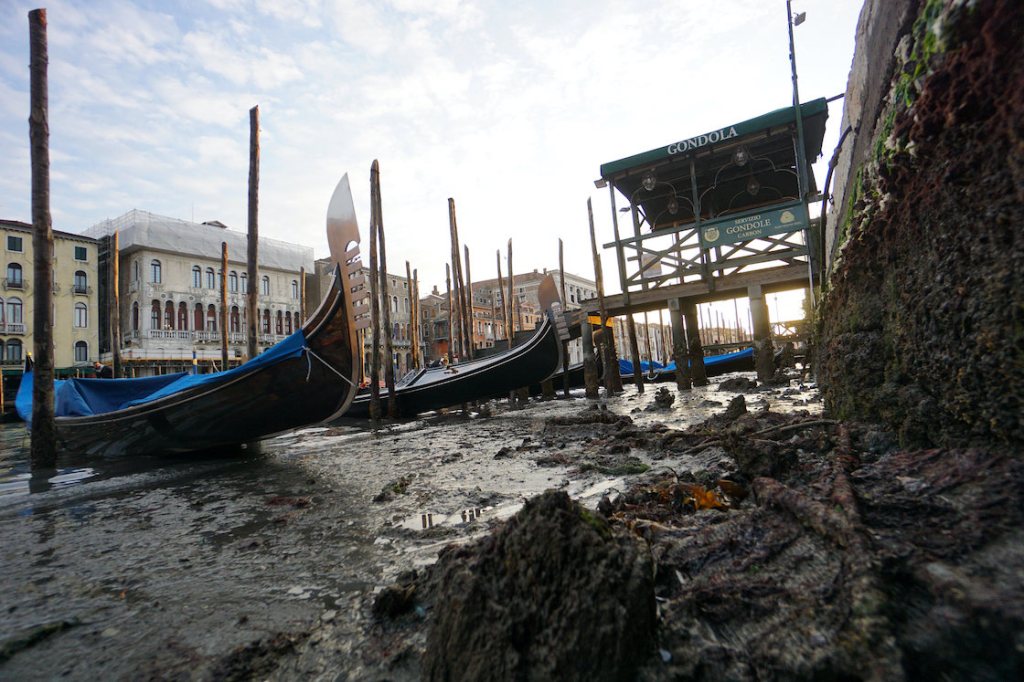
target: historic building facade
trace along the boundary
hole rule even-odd
[[[301,274],[313,268],[313,248],[263,238],[259,240],[258,282],[247,281],[247,234],[226,229],[219,221],[200,224],[134,210],[116,219],[105,221],[88,229],[85,234],[99,239],[109,261],[112,234],[118,232],[119,307],[122,360],[129,375],[143,375],[188,369],[194,356],[201,371],[221,369],[221,244],[228,245],[227,316],[230,365],[240,364],[246,359],[246,303],[249,286],[258,286],[258,341],[261,351],[286,337],[301,326],[303,315]]]
[[[98,259],[98,241],[90,237],[54,230],[53,285],[53,318],[54,366],[59,370],[91,370],[90,364],[99,357],[99,320],[97,263]],[[21,367],[26,354],[32,351],[34,343],[33,327],[34,307],[34,256],[31,224],[12,220],[0,220],[0,242],[3,246],[4,274],[0,291],[0,349],[4,366]]]

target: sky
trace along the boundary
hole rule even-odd
[[[444,264],[450,254],[447,199],[454,197],[461,241],[470,247],[474,280],[495,277],[495,252],[513,238],[516,272],[558,267],[558,238],[565,240],[565,270],[593,279],[586,206],[592,197],[599,243],[613,240],[607,191],[594,188],[600,165],[792,104],[785,0],[518,0],[137,0],[60,0],[48,4],[51,188],[53,228],[74,233],[135,208],[182,219],[218,220],[244,233],[247,221],[249,108],[261,108],[259,235],[312,246],[317,258],[326,256],[325,213],[332,191],[344,172],[350,175],[364,246],[368,245],[369,169],[379,159],[389,272],[403,273],[406,259],[419,270],[421,292],[444,287]],[[0,0],[0,217],[30,222],[28,11],[40,5],[20,0]],[[794,12],[807,12],[807,21],[794,29],[801,100],[845,93],[861,0],[793,0]],[[841,100],[831,103],[823,157],[813,168],[820,187],[838,136]],[[615,258],[609,251],[601,255],[609,292],[618,291]]]

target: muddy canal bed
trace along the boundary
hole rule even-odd
[[[615,434],[680,429],[721,412],[737,393],[744,394],[749,409],[820,412],[815,391],[795,377],[790,386],[719,391],[718,384],[677,394],[669,407],[656,405],[657,387],[591,402],[576,394],[570,400],[534,401],[517,410],[498,400],[467,416],[457,411],[369,430],[362,423],[304,430],[265,442],[261,452],[214,458],[59,460],[57,473],[33,477],[28,466],[25,428],[8,424],[0,434],[0,581],[0,677],[7,679],[137,679],[141,678],[210,679],[239,676],[371,679],[387,675],[362,651],[375,595],[408,571],[430,565],[445,546],[478,539],[520,510],[524,501],[547,490],[561,490],[591,509],[606,495],[617,496],[638,474],[711,467],[723,454],[713,448],[689,456],[663,451],[642,436],[616,439]]]

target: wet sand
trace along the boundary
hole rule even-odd
[[[590,508],[607,492],[622,490],[635,467],[580,466],[580,455],[599,434],[600,424],[551,430],[550,419],[596,409],[630,417],[639,428],[660,423],[678,430],[722,411],[734,393],[715,390],[726,376],[703,388],[677,393],[670,409],[654,408],[655,386],[639,397],[633,387],[613,399],[537,401],[513,411],[501,400],[488,405],[490,416],[454,412],[368,430],[364,424],[308,429],[265,442],[261,452],[216,458],[153,458],[87,461],[59,460],[56,475],[30,476],[25,428],[11,424],[0,430],[0,492],[1,574],[0,677],[8,679],[120,678],[214,679],[238,674],[263,676],[374,679],[383,673],[365,667],[359,649],[373,595],[405,571],[431,563],[445,545],[478,537],[519,510],[524,500],[548,489],[563,490]],[[771,411],[821,410],[812,386],[802,390],[794,386],[746,391],[750,410],[769,402]],[[686,468],[693,463],[627,446],[622,456],[647,468]]]

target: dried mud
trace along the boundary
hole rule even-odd
[[[467,418],[457,412],[367,431],[364,424],[306,430],[269,441],[262,452],[216,458],[59,459],[57,471],[33,475],[28,464],[27,438],[23,426],[0,426],[0,570],[4,588],[0,593],[0,679],[211,679],[236,678],[373,679],[383,675],[382,646],[371,646],[366,634],[375,627],[374,594],[396,583],[399,576],[432,564],[445,546],[478,540],[521,508],[524,501],[550,489],[561,490],[594,509],[604,491],[624,489],[625,481],[653,467],[679,467],[683,457],[645,445],[666,424],[692,423],[720,410],[731,395],[710,387],[679,395],[670,408],[656,407],[651,390],[644,397],[631,393],[606,401],[533,401],[526,409],[510,410],[501,402]],[[749,402],[770,400],[777,410],[816,409],[821,401],[794,381],[792,388],[748,392]]]

